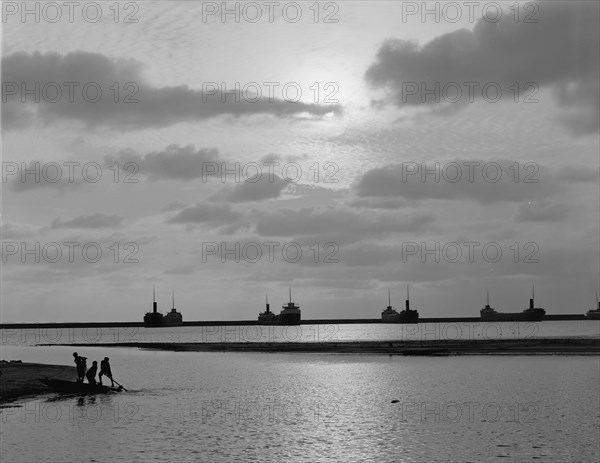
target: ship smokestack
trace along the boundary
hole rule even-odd
[[[153,288],[153,313],[157,313],[157,303],[155,297],[155,288]]]
[[[530,300],[529,308],[532,309],[534,308],[534,300],[535,299],[531,298],[530,298],[529,302]]]
[[[268,295],[266,295],[266,312],[269,313],[270,311],[270,306],[268,302]]]
[[[409,288],[407,284],[407,298],[405,302],[405,306],[406,310],[410,310],[409,293]]]
[[[535,298],[534,293],[535,295],[534,290],[534,286],[532,286],[532,298],[530,298],[530,307],[528,308],[533,309],[534,307],[534,296]]]

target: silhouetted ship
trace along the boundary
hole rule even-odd
[[[173,305],[171,311],[164,316],[163,319],[164,326],[182,326],[182,314],[176,310],[174,302],[174,291],[173,293],[172,299]]]
[[[419,315],[417,310],[410,309],[409,290],[407,284],[407,298],[405,302],[405,309],[398,313],[391,305],[391,295],[388,289],[388,305],[382,313],[382,322],[387,323],[418,323]]]
[[[266,296],[266,306],[265,311],[260,313],[258,317],[258,323],[268,325],[274,325],[279,323],[279,316],[274,313],[270,311],[270,306],[268,302],[268,296]]]
[[[382,312],[382,321],[388,323],[395,323],[399,322],[400,318],[400,314],[395,310],[393,308],[391,305],[391,295],[389,289],[388,292],[388,305],[386,309]]]
[[[182,314],[176,311],[174,304],[174,292],[173,295],[173,307],[169,313],[165,316],[157,310],[157,303],[155,297],[155,291],[153,290],[153,312],[147,312],[144,316],[144,323],[145,327],[154,327],[177,326],[182,326]]]
[[[496,310],[489,305],[489,290],[487,296],[487,303],[485,307],[480,310],[480,316],[482,321],[541,321],[545,314],[545,310],[542,308],[534,308],[534,292],[533,290],[532,297],[529,301],[529,307],[521,312],[513,313],[506,313],[496,312]]]
[[[596,291],[596,303],[597,309],[590,309],[586,314],[586,315],[589,319],[600,320],[600,303],[598,299],[598,294]]]
[[[159,327],[163,326],[163,314],[157,311],[157,303],[155,297],[155,291],[153,288],[153,312],[147,312],[144,316],[144,323],[145,327]]]
[[[291,289],[290,287],[289,292],[289,302],[285,305],[282,306],[282,310],[279,315],[278,320],[278,324],[283,325],[299,325],[301,318],[301,312],[299,306],[292,302]]]

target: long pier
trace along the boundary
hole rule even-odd
[[[29,329],[42,328],[46,329],[59,328],[77,328],[130,327],[144,327],[144,322],[53,322],[31,323],[0,323],[0,329]],[[381,319],[366,318],[364,319],[313,319],[301,320],[300,325],[322,325],[345,324],[379,324],[383,323]],[[217,321],[207,320],[205,321],[184,321],[182,326],[235,326],[258,325],[258,320],[221,320]],[[480,322],[491,323],[494,321],[484,321],[477,317],[434,317],[432,318],[420,318],[418,323],[471,323]],[[558,321],[591,320],[582,314],[558,314],[554,315],[545,315],[542,321]],[[513,321],[515,322],[524,320],[504,320],[509,322]]]

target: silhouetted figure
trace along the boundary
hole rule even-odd
[[[109,362],[109,358],[105,356],[104,360],[102,360],[100,364],[99,381],[100,385],[102,385],[102,376],[104,375],[110,379],[112,387],[114,387],[114,382],[112,376],[111,368]]]
[[[92,363],[92,367],[87,371],[86,376],[87,379],[89,384],[93,385],[97,384],[95,379],[97,371],[97,361],[93,361]]]
[[[79,382],[83,382],[86,372],[87,366],[86,361],[86,357],[83,357],[79,356],[77,352],[74,352],[73,355],[77,370],[77,381]]]

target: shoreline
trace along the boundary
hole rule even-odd
[[[68,365],[59,365],[32,363],[12,362],[1,361],[0,364],[0,370],[2,374],[0,377],[0,408],[5,408],[19,405],[10,405],[18,400],[28,398],[32,398],[52,392],[49,388],[38,380],[45,377],[68,380],[76,380],[76,367]]]
[[[456,355],[529,355],[540,354],[555,355],[559,354],[576,355],[600,355],[600,338],[530,338],[529,339],[485,340],[467,340],[459,341],[443,340],[421,341],[379,341],[299,342],[191,342],[178,343],[162,342],[80,343],[58,344],[40,344],[40,346],[57,345],[79,347],[123,347],[180,352],[264,352],[287,353],[327,353],[409,355],[435,356]]]

